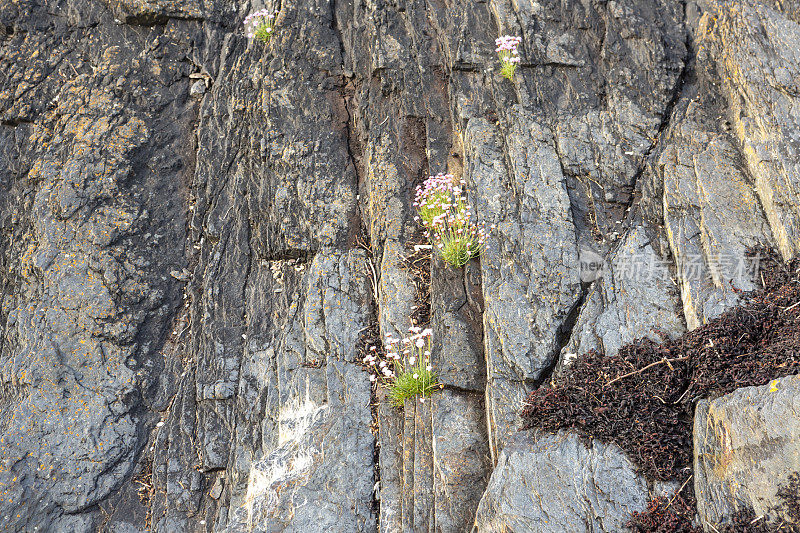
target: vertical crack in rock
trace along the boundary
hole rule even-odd
[[[577,300],[569,311],[563,322],[556,332],[557,337],[556,346],[550,363],[544,370],[539,377],[530,384],[533,390],[548,383],[561,362],[561,355],[570,342],[578,324],[578,320],[586,302],[586,298],[589,291],[589,285],[582,282],[580,295]]]
[[[639,180],[644,172],[648,161],[658,145],[664,133],[668,128],[673,118],[675,108],[680,99],[683,94],[684,85],[687,79],[693,75],[694,63],[694,58],[695,54],[691,32],[687,29],[685,32],[685,54],[681,59],[682,67],[676,81],[670,97],[665,106],[652,143],[644,153],[642,157],[643,164],[636,171],[633,177],[634,184],[638,185]],[[686,1],[681,1],[683,12],[683,23],[686,24]]]
[[[491,470],[488,445],[489,439],[485,404],[486,382],[486,364],[483,348],[483,300],[479,259],[473,260],[462,269],[454,269],[437,258],[432,265],[431,308],[435,342],[433,361],[440,382],[445,387],[431,398],[432,431],[433,495],[434,499],[433,526],[434,531],[467,531],[473,526],[476,509]]]

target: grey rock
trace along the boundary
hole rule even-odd
[[[403,422],[402,445],[403,460],[401,471],[402,490],[401,497],[401,526],[403,532],[431,530],[434,523],[435,515],[433,485],[434,478],[433,465],[431,402],[424,403],[415,398],[406,399],[403,409]]]
[[[191,128],[194,115],[165,88],[189,71],[174,58],[189,53],[185,40],[199,29],[195,23],[178,30],[171,47],[143,35],[137,37],[112,26],[107,13],[94,4],[64,9],[63,21],[45,33],[34,28],[49,17],[46,6],[30,4],[9,18],[8,5],[0,9],[3,24],[15,35],[0,52],[10,65],[0,84],[4,126],[0,143],[13,162],[3,166],[0,208],[4,235],[0,251],[3,255],[0,360],[4,393],[0,480],[8,490],[0,505],[0,528],[9,531],[47,530],[86,531],[100,523],[98,503],[107,502],[110,512],[130,491],[123,486],[133,473],[154,418],[145,404],[165,402],[158,382],[169,380],[159,350],[180,301],[179,282],[163,275],[173,266],[184,266],[185,216],[175,196],[193,153],[180,134]],[[85,28],[97,24],[109,30],[102,38]],[[129,89],[134,85],[151,87],[147,98]],[[133,50],[152,45],[154,56],[141,56]],[[158,174],[169,168],[169,180]],[[92,57],[92,68],[81,59]]]
[[[739,302],[739,293],[756,289],[758,283],[757,270],[746,253],[748,248],[760,245],[767,246],[772,242],[771,232],[749,177],[741,168],[740,157],[730,135],[719,128],[718,122],[712,118],[716,112],[714,82],[710,79],[689,90],[688,96],[697,97],[699,101],[687,99],[677,110],[669,139],[658,161],[659,172],[663,174],[663,204],[665,228],[671,251],[676,259],[685,316],[689,329],[694,329]],[[701,72],[707,72],[707,65],[701,60],[697,68]]]
[[[347,362],[331,362],[328,366],[328,384],[329,396],[327,404],[318,405],[309,399],[294,406],[288,405],[283,408],[279,420],[279,446],[252,466],[244,505],[234,512],[227,530],[233,532],[266,532],[277,531],[296,532],[319,531],[350,532],[374,531],[376,527],[372,506],[373,473],[372,460],[374,442],[368,430],[371,419],[369,408],[370,388],[366,374],[359,368]]]
[[[201,97],[205,94],[206,90],[206,83],[202,80],[198,80],[191,84],[190,91],[189,91],[191,96],[197,98]]]
[[[377,480],[382,531],[467,530],[487,471],[486,445],[494,462],[517,429],[517,411],[526,394],[549,376],[559,355],[598,347],[610,354],[635,336],[677,335],[731,306],[759,277],[739,274],[716,259],[722,252],[741,259],[747,245],[775,243],[787,257],[797,252],[797,1],[731,0],[618,0],[606,2],[507,1],[282,3],[270,44],[245,39],[240,6],[214,0],[64,0],[57,3],[26,0],[0,4],[0,362],[2,428],[0,516],[3,530],[146,530],[175,532],[244,529],[253,516],[282,530],[346,515],[336,526],[377,530],[372,493]],[[425,404],[369,410],[368,384],[356,365],[361,332],[376,319],[381,333],[403,333],[421,302],[403,260],[421,228],[413,221],[412,189],[429,175],[446,171],[465,177],[477,215],[491,227],[488,250],[461,272],[433,263],[431,292],[434,362],[447,389]],[[512,81],[499,77],[494,41],[499,32],[521,35],[522,64]],[[626,262],[641,257],[664,260],[658,282],[610,283]],[[589,250],[611,260],[611,274],[581,288],[579,250]],[[309,455],[308,478],[277,476],[292,488],[277,495],[276,484],[261,482]],[[601,506],[593,520],[610,529],[624,511]],[[342,465],[309,450],[357,450]],[[140,501],[137,482],[151,470],[152,497]],[[550,495],[576,493],[564,476],[551,482]],[[552,507],[555,519],[566,525],[582,512]],[[597,458],[597,485],[602,465],[622,464],[608,449]],[[318,416],[287,416],[299,405],[313,405]],[[683,305],[673,312],[677,298],[665,272],[675,275]],[[371,429],[381,443],[376,470]],[[306,498],[322,502],[317,510],[297,505]],[[690,257],[699,257],[699,272],[688,268]]]
[[[476,523],[478,532],[586,532],[599,531],[612,533],[623,531],[631,512],[644,510],[649,499],[648,487],[644,480],[636,475],[632,465],[619,448],[594,441],[587,448],[575,435],[563,432],[537,438],[532,431],[521,431],[510,439],[501,453],[477,512]]]
[[[800,23],[760,3],[719,1],[710,3],[701,27],[706,36],[702,42],[720,70],[721,84],[731,107],[732,129],[742,146],[742,156],[754,181],[755,189],[780,251],[787,259],[800,251],[800,212],[794,195],[800,180],[800,137],[800,119],[795,111],[800,101]],[[790,1],[789,8],[796,15],[799,9]]]
[[[214,483],[210,490],[209,494],[212,498],[217,499],[222,495],[223,487],[223,483],[219,477]]]
[[[469,531],[473,525],[476,510],[491,472],[491,462],[485,414],[484,400],[481,395],[453,391],[446,389],[431,399],[435,513],[434,532],[458,532]]]
[[[796,414],[800,408],[800,377],[791,376],[775,380],[764,386],[742,388],[714,400],[702,400],[696,407],[694,425],[694,483],[699,515],[706,530],[729,523],[736,511],[751,508],[757,516],[766,516],[766,521],[776,524],[782,522],[796,525],[785,502],[776,497],[778,490],[787,485],[789,476],[800,471],[800,428]]]
[[[445,385],[481,393],[484,391],[486,380],[486,365],[483,351],[482,324],[483,299],[480,280],[480,269],[476,261],[472,261],[462,269],[453,269],[440,260],[436,260],[433,266],[431,285],[432,300],[431,307],[434,344],[432,362],[439,382]]]
[[[570,340],[561,353],[560,370],[576,357],[594,349],[609,356],[616,355],[621,347],[637,339],[646,337],[658,342],[679,336],[686,330],[677,304],[679,300],[668,262],[655,251],[659,246],[653,246],[645,226],[637,226],[626,235],[604,265],[601,278],[592,285],[586,297],[586,302],[581,309]]]
[[[403,510],[402,505],[402,471],[404,459],[403,450],[403,421],[402,414],[388,402],[385,393],[379,393],[377,397],[378,403],[379,445],[379,463],[381,475],[379,482],[380,520],[380,533],[394,533],[402,531]]]
[[[483,289],[485,301],[484,334],[487,364],[487,400],[493,459],[519,424],[516,411],[532,385],[552,363],[558,351],[558,331],[572,308],[577,304],[580,294],[576,240],[567,191],[553,140],[546,128],[534,121],[532,116],[517,108],[510,134],[503,140],[494,127],[479,119],[470,122],[465,138],[469,165],[465,171],[469,185],[476,193],[477,209],[490,230],[485,251],[481,257]],[[509,145],[511,167],[507,169],[500,143]],[[505,260],[514,255],[515,261]]]
[[[162,24],[172,18],[185,19],[218,19],[224,15],[230,16],[234,14],[230,6],[220,3],[213,2],[209,3],[196,0],[172,0],[168,1],[150,0],[103,0],[114,13],[119,21],[127,24],[138,25],[145,25]]]
[[[410,318],[414,310],[415,304],[416,289],[410,272],[404,266],[404,259],[408,253],[404,246],[397,240],[389,239],[384,243],[382,260],[380,264],[379,283],[378,290],[380,302],[380,322],[383,335],[390,333],[396,337],[402,337],[406,335],[411,324]]]

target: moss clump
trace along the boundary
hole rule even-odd
[[[695,508],[696,503],[691,483],[687,483],[681,491],[673,497],[660,497],[650,501],[647,509],[642,512],[636,512],[632,514],[628,526],[634,533],[704,533],[702,528],[693,524],[696,512]]]

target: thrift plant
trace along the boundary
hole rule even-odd
[[[363,362],[371,367],[370,381],[375,382],[381,382],[389,388],[389,397],[393,405],[402,407],[406,399],[418,397],[422,404],[437,389],[443,387],[438,383],[430,363],[431,344],[432,330],[413,327],[409,330],[411,335],[401,340],[393,337],[390,333],[386,335],[386,354],[384,359],[379,357],[375,346],[370,347],[369,353],[364,357]]]
[[[467,203],[462,186],[465,182],[449,174],[441,174],[428,178],[422,186],[417,187],[414,205],[420,215],[415,219],[420,221],[426,229],[426,234],[433,246],[445,261],[458,268],[466,264],[472,258],[478,256],[483,249],[485,234],[483,227],[472,221],[471,208]]]
[[[496,51],[499,56],[501,64],[501,74],[508,79],[511,80],[520,61],[519,53],[517,48],[521,41],[521,37],[510,36],[506,35],[496,39]]]
[[[255,38],[265,43],[269,42],[273,32],[275,14],[264,9],[252,13],[245,18],[244,23],[247,33],[248,38]]]

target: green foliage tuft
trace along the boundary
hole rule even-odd
[[[476,242],[474,238],[468,238],[459,237],[451,239],[442,239],[441,257],[447,262],[458,269],[468,263],[473,257],[477,257],[480,252],[480,245]]]
[[[393,405],[399,407],[403,407],[405,400],[419,396],[422,398],[429,397],[436,390],[440,388],[434,373],[423,366],[416,365],[409,370],[398,373],[396,378],[389,387],[389,397]]]
[[[432,369],[431,362],[431,345],[432,329],[413,326],[409,329],[412,335],[403,339],[395,338],[390,334],[386,334],[386,352],[372,345],[361,360],[371,371],[370,381],[381,383],[387,387],[389,399],[394,406],[402,408],[406,400],[417,397],[423,402],[436,390],[442,387]]]
[[[514,76],[515,72],[517,68],[517,64],[506,61],[501,62],[501,75],[507,79],[512,80]]]
[[[260,23],[255,29],[254,35],[255,39],[259,40],[265,43],[269,42],[272,35],[272,24],[271,20],[266,20]]]

